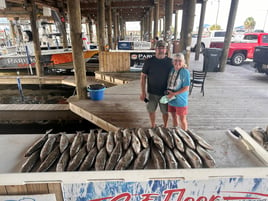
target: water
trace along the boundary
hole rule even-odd
[[[17,86],[18,85],[0,85],[0,94],[1,92],[0,100],[0,104],[67,104],[67,99],[75,93],[75,87],[63,85],[42,85],[41,87],[38,85],[22,85],[22,91],[23,99]]]
[[[41,87],[38,85],[30,85],[22,84],[22,92],[23,98],[21,95],[17,85],[0,85],[0,104],[68,104],[67,99],[71,96],[75,94],[75,87],[71,86],[61,85],[42,85]],[[52,128],[54,133],[60,132],[73,133],[77,131],[81,131],[88,132],[92,129],[98,127],[90,122],[81,118],[82,119],[76,120],[40,121],[25,122],[21,121],[2,122],[0,120],[0,134],[41,134]],[[94,73],[87,72],[88,77],[92,85],[93,84],[99,83],[105,84],[106,87],[111,87],[115,85],[113,84],[94,79]],[[73,72],[67,71],[53,71],[48,75],[73,75]],[[13,71],[0,71],[0,76],[16,75],[18,71]],[[20,75],[26,75],[28,74],[27,70],[20,70]]]
[[[0,94],[1,92],[0,100],[0,104],[68,104],[67,99],[75,93],[75,87],[62,85],[42,85],[41,89],[38,85],[22,85],[23,101],[21,97],[17,85],[0,85]],[[0,121],[0,134],[41,134],[52,128],[54,133],[62,132],[71,133],[75,133],[76,131],[80,131],[89,132],[89,130],[95,128],[99,128],[93,124],[88,121],[81,118],[82,119],[76,120],[62,120],[46,121],[48,120],[40,121]]]

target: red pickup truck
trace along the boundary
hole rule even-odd
[[[228,55],[228,59],[229,59],[232,65],[237,65],[235,66],[241,65],[244,61],[244,60],[248,58],[251,59],[253,58],[254,52],[256,46],[268,46],[268,33],[245,33],[243,39],[239,41],[232,41],[230,44]],[[213,42],[210,44],[210,48],[223,48],[223,42]]]

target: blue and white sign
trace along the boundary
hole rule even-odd
[[[238,201],[236,200],[245,201],[268,201],[268,178],[250,178],[236,177],[234,178],[221,178],[205,180],[192,180],[188,181],[184,180],[151,180],[147,182],[136,182],[114,181],[106,181],[71,184],[63,184],[63,193],[64,201],[143,201],[219,201],[223,200]]]

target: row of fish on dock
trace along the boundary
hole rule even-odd
[[[47,132],[29,147],[24,154],[24,163],[21,165],[20,172],[69,171],[115,170],[148,169],[166,169],[189,168],[212,168],[216,167],[216,163],[210,152],[214,148],[207,141],[191,130],[185,131],[179,127],[173,128],[165,128],[160,126],[155,128],[123,128],[116,131],[111,131],[107,132],[100,129],[91,129],[89,133],[78,132],[75,134],[57,133],[52,135],[51,130]]]

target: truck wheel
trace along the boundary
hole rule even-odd
[[[205,48],[205,46],[202,42],[200,48],[200,53],[203,53]]]
[[[244,61],[245,59],[245,55],[241,53],[235,53],[231,59],[231,64],[237,66],[241,65]]]
[[[205,45],[202,43],[201,42],[200,49],[200,53],[203,53],[205,48]],[[194,48],[192,48],[193,53],[194,52],[195,52],[197,46],[196,44]]]
[[[255,62],[254,66],[257,70],[259,73],[263,73],[262,68],[262,64],[257,62]]]

